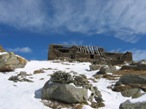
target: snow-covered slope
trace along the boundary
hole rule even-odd
[[[67,62],[55,61],[29,61],[25,67],[26,68],[21,68],[17,69],[13,72],[5,73],[0,73],[0,90],[1,88],[0,95],[0,109],[49,109],[49,107],[43,106],[45,105],[41,102],[40,95],[40,90],[43,86],[47,80],[49,80],[51,74],[56,71],[59,70],[65,71],[68,72],[72,71],[76,72],[80,74],[85,74],[88,78],[92,78],[92,74],[93,75],[98,71],[89,71],[89,67],[90,63],[84,63],[86,62],[81,63],[75,62],[71,63]],[[97,82],[95,82],[91,81],[92,84],[98,87],[98,88],[101,92],[102,95],[105,102],[105,107],[100,108],[103,109],[118,109],[121,102],[123,102],[129,98],[122,97],[120,93],[118,93],[111,91],[111,89],[106,88],[115,82],[116,81],[111,81],[104,79],[98,79]],[[29,79],[35,82],[16,82],[10,81],[7,79],[11,76],[18,74],[21,71],[25,71],[29,74],[33,74],[31,76],[28,76],[28,80]],[[45,73],[35,74],[34,73],[33,75],[34,70],[43,69],[41,68],[46,68]],[[90,108],[88,106],[84,106],[84,109]],[[47,69],[48,67],[48,71]]]

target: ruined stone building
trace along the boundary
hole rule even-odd
[[[132,54],[131,52],[121,53],[106,52],[104,49],[104,48],[99,47],[95,46],[85,46],[69,45],[63,45],[53,44],[49,46],[49,49],[48,60],[51,60],[58,59],[71,61],[72,60],[81,61],[88,62],[86,61],[92,62],[96,62],[102,64],[106,64],[104,63],[111,64],[121,64],[125,62],[126,61],[132,61]]]

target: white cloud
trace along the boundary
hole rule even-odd
[[[0,23],[9,25],[10,26],[16,27],[18,29],[24,29],[35,30],[36,32],[36,29],[39,30],[44,26],[45,26],[45,22],[46,16],[44,15],[46,15],[43,11],[43,5],[42,0],[0,0]]]
[[[129,50],[133,53],[133,60],[137,61],[145,59],[146,61],[146,50],[135,49],[131,49],[133,50]]]
[[[31,48],[27,47],[21,47],[23,48],[16,47],[18,48],[15,48],[11,49],[13,48],[8,48],[8,51],[16,52],[23,53],[31,53],[32,52]]]
[[[138,41],[140,35],[146,35],[146,21],[145,23],[146,15],[146,1],[144,0],[88,0],[48,0],[50,1],[44,0],[0,0],[0,23],[9,25],[15,27],[19,29],[26,29],[37,32],[51,31],[58,32],[62,32],[67,30],[73,32],[78,32],[88,34],[101,34],[112,35],[115,37],[125,41],[128,42],[134,43]]]

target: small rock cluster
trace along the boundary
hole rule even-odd
[[[92,86],[89,82],[85,75],[75,75],[73,74],[60,71],[56,71],[51,77],[50,80],[46,82],[42,90],[42,99],[51,100],[55,100],[59,102],[62,102],[70,104],[83,103],[88,104],[93,107],[96,108],[97,108],[104,105],[102,102],[103,102],[102,97],[100,93],[97,88],[97,87]]]
[[[20,73],[15,76],[11,76],[8,80],[15,82],[19,82],[17,81],[22,82],[34,82],[31,80],[26,78],[27,76],[31,76],[30,75],[23,71],[20,72]]]

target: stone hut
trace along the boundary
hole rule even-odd
[[[103,48],[96,46],[85,46],[69,45],[63,45],[55,44],[51,44],[49,47],[48,60],[60,59],[63,60],[72,60],[88,62],[95,62],[103,64],[107,63],[112,64],[121,64],[125,62],[125,61],[129,61],[128,62],[132,61],[132,54],[131,52],[121,53],[106,52]]]

